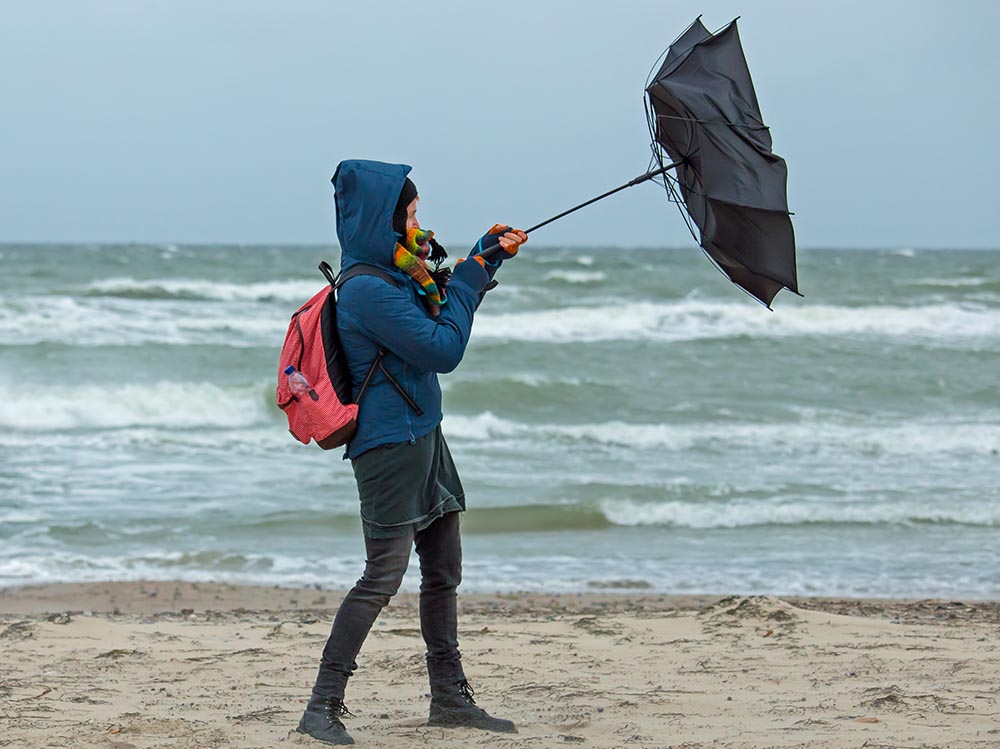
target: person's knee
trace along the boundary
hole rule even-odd
[[[358,583],[371,592],[390,598],[398,592],[409,562],[408,549],[406,553],[401,552],[382,555],[370,560],[366,566],[364,577]]]
[[[460,550],[455,553],[443,554],[421,559],[421,591],[436,590],[441,590],[458,587],[462,580],[462,562]]]
[[[435,521],[429,529],[417,539],[417,551],[419,556],[422,581],[421,591],[455,588],[462,582],[462,550],[459,526],[459,512],[447,514]]]
[[[406,569],[406,564],[399,567],[381,571],[379,575],[371,579],[371,581],[374,587],[380,592],[390,597],[394,596],[398,591],[401,585]]]

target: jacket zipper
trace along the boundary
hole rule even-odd
[[[410,444],[412,445],[416,443],[413,432],[413,426],[412,415],[407,408],[407,421],[409,430]],[[422,308],[423,304],[418,295],[414,293],[415,288],[420,288],[412,278],[410,286],[411,294],[417,306]],[[410,375],[410,367],[404,360],[404,374]],[[409,394],[415,401],[415,392]],[[411,377],[407,376],[405,380],[409,381]]]
[[[410,411],[410,407],[404,403],[404,407],[406,414],[409,436],[409,442],[412,446],[416,441],[413,432],[413,428],[412,417]],[[409,380],[409,365],[404,362],[403,364],[404,376],[404,380]],[[412,399],[415,395],[411,393],[410,394],[408,389],[406,390]]]

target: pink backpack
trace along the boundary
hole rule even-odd
[[[358,275],[375,275],[396,286],[397,282],[388,272],[374,266],[355,265],[335,279],[331,266],[324,261],[319,267],[329,283],[296,311],[292,316],[281,351],[276,395],[277,405],[286,413],[290,433],[304,445],[313,440],[323,449],[333,449],[350,442],[357,429],[358,405],[352,400],[352,386],[349,369],[337,333],[335,292],[347,280]],[[285,370],[290,366],[305,376],[310,388],[307,393],[293,394]],[[358,396],[359,401],[386,352],[385,348],[380,348]]]

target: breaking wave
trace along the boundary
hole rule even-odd
[[[911,307],[884,306],[789,305],[774,314],[752,304],[687,298],[668,302],[601,303],[588,306],[555,307],[496,314],[491,306],[476,317],[474,339],[517,342],[576,343],[607,341],[638,341],[667,342],[743,338],[829,337],[886,338],[953,346],[1000,339],[1000,308],[970,303],[945,303]],[[50,343],[78,346],[167,344],[172,345],[219,345],[242,347],[281,345],[291,312],[317,289],[315,284],[254,284],[245,289],[229,284],[216,298],[167,296],[151,302],[125,295],[86,297],[51,296],[0,302],[0,345],[17,346]],[[282,294],[288,297],[281,305],[270,303]]]
[[[928,523],[957,524],[990,527],[1000,527],[1000,507],[993,503],[982,503],[971,505],[944,505],[938,501],[873,504],[869,502],[843,503],[818,503],[805,500],[739,500],[724,502],[638,502],[625,499],[607,499],[600,503],[601,511],[611,524],[625,526],[659,526],[698,529],[723,529],[756,526],[796,526],[810,524],[906,525]]]
[[[917,455],[941,453],[992,455],[1000,453],[1000,422],[908,422],[892,425],[847,425],[824,421],[807,420],[791,423],[774,423],[716,422],[693,425],[639,424],[617,421],[572,425],[546,424],[530,424],[503,419],[489,412],[475,416],[446,416],[443,423],[446,434],[472,441],[521,440],[531,438],[538,442],[556,440],[591,443],[647,450],[651,449],[728,451],[732,450],[759,451],[764,444],[772,452],[804,454],[843,453]]]
[[[55,343],[73,346],[111,346],[156,344],[177,345],[219,345],[241,347],[281,344],[293,307],[288,307],[288,314],[276,313],[273,307],[255,311],[244,302],[215,302],[171,299],[149,302],[125,298],[77,298],[62,296],[48,296],[39,298],[25,298],[20,302],[0,302],[0,345],[18,346]]]
[[[864,423],[844,423],[829,417],[804,417],[798,421],[764,423],[718,420],[695,423],[635,423],[616,420],[576,424],[536,423],[506,419],[488,411],[473,415],[449,414],[442,422],[447,435],[476,445],[483,442],[522,441],[537,444],[567,443],[642,450],[695,451],[760,451],[762,444],[775,453],[800,454],[926,455],[931,454],[988,455],[1000,453],[1000,422],[983,413],[981,421],[953,420]],[[0,427],[12,431],[0,439],[0,445],[39,432],[92,428],[96,440],[105,439],[100,430],[137,430],[121,436],[132,445],[164,438],[143,429],[198,430],[175,438],[198,441],[206,429],[258,428],[265,434],[273,431],[277,439],[286,440],[282,416],[273,403],[273,384],[268,380],[244,385],[219,386],[209,383],[168,381],[145,384],[54,386],[41,390],[23,391],[12,385],[0,386]]]
[[[707,530],[760,526],[796,526],[814,524],[905,525],[932,523],[1000,527],[1000,507],[986,503],[964,506],[944,506],[935,502],[888,504],[873,506],[869,502],[819,503],[807,499],[739,499],[719,502],[708,499],[689,501],[638,501],[625,498],[608,498],[595,503],[530,505],[511,507],[478,508],[463,521],[463,531],[474,533],[506,533],[597,530],[614,526],[633,527],[668,527]]]
[[[595,284],[606,280],[606,274],[601,271],[567,270],[555,270],[546,273],[543,279],[548,281],[553,280],[565,282],[571,284]]]
[[[675,302],[638,302],[606,306],[579,306],[501,314],[483,314],[476,318],[476,337],[550,343],[627,340],[680,341],[742,337],[847,336],[900,338],[941,341],[1000,338],[1000,310],[971,304],[941,304],[916,307],[879,306],[790,305],[773,314],[753,305],[686,299]]]
[[[35,431],[81,429],[108,429],[128,427],[202,428],[207,427],[235,428],[251,426],[273,418],[262,385],[221,387],[208,383],[185,383],[161,382],[149,385],[125,384],[115,387],[94,385],[52,387],[42,391],[23,392],[0,387],[0,427],[30,432]]]
[[[129,277],[115,277],[92,282],[85,287],[84,292],[87,297],[120,297],[134,299],[179,299],[231,301],[279,301],[302,304],[323,287],[322,280],[294,280],[247,283],[243,284],[196,279],[173,278],[169,279],[139,280]]]

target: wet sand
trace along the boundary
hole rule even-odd
[[[347,703],[356,717],[345,720],[359,746],[634,747],[736,747],[999,748],[1000,739],[1000,602],[900,601],[645,595],[636,592],[618,595],[461,595],[460,637],[466,670],[481,706],[519,723],[519,735],[501,735],[426,727],[427,689],[415,596],[401,595],[383,612],[359,658],[360,668],[348,688]],[[107,583],[50,585],[0,590],[0,746],[141,749],[149,747],[324,747],[293,732],[315,674],[317,662],[342,593],[319,590],[164,582]]]

